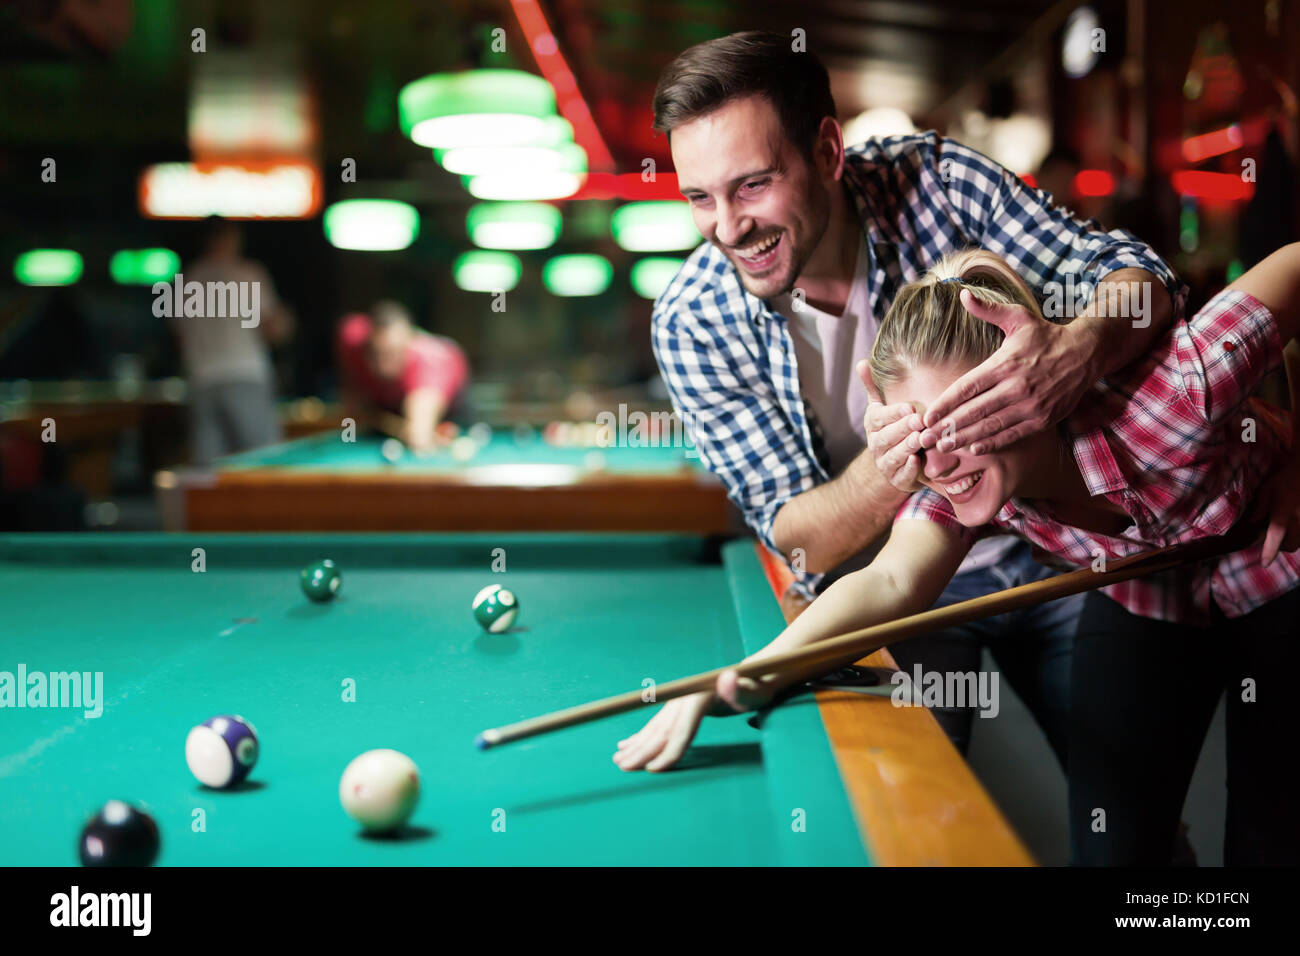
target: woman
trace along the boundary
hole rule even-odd
[[[1295,421],[1248,398],[1256,383],[1278,366],[1300,327],[1300,243],[1282,249],[1232,283],[1191,320],[1179,321],[1146,357],[1098,384],[1061,427],[987,455],[926,450],[920,480],[925,487],[900,508],[889,540],[871,566],[836,582],[755,659],[785,652],[844,632],[925,610],[934,602],[977,537],[1011,530],[1069,565],[1082,566],[1225,532],[1244,519],[1266,480],[1283,468],[1294,471]],[[1260,544],[1204,564],[1108,587],[1082,620],[1072,672],[1070,759],[1071,843],[1074,863],[1166,863],[1200,742],[1224,683],[1229,683],[1229,811],[1225,858],[1228,863],[1300,861],[1300,831],[1290,808],[1283,707],[1300,648],[1300,553],[1276,553],[1279,535],[1270,534],[1265,555]],[[968,295],[1040,314],[1032,295],[1013,270],[994,254],[975,250],[949,258],[900,292],[881,327],[870,361],[872,378],[888,402],[911,402],[920,413],[960,376],[994,352],[1003,332],[967,312]],[[659,769],[676,760],[719,697],[738,710],[760,703],[779,687],[807,675],[773,674],[752,682],[727,672],[713,693],[671,701],[637,734],[621,743],[615,761],[625,769]]]

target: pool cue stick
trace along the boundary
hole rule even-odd
[[[1114,584],[1240,550],[1258,537],[1258,528],[1242,523],[1225,535],[1172,546],[1114,561],[1101,571],[1085,568],[861,629],[792,651],[758,660],[739,663],[659,684],[651,701],[644,700],[642,688],[484,731],[475,740],[476,747],[483,749],[613,715],[690,694],[714,690],[718,676],[726,670],[736,670],[741,677],[758,677],[781,667],[802,673],[827,671],[852,663],[880,647],[922,634]]]

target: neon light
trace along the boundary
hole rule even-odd
[[[702,239],[694,224],[687,202],[661,202],[632,203],[622,206],[612,214],[611,231],[616,244],[624,250],[639,252],[671,251],[694,248]]]
[[[109,271],[115,283],[126,285],[150,285],[155,282],[171,280],[180,268],[180,259],[173,250],[162,248],[132,250],[120,250],[114,253],[110,260]]]
[[[494,293],[514,289],[518,282],[522,271],[521,262],[517,256],[507,252],[472,251],[461,254],[453,264],[453,275],[456,285],[463,290]]]
[[[1230,152],[1242,146],[1244,139],[1240,126],[1234,124],[1229,127],[1185,139],[1182,144],[1182,156],[1188,163],[1197,163],[1208,158]]]
[[[1175,191],[1181,196],[1207,200],[1234,201],[1247,201],[1254,195],[1254,184],[1243,181],[1239,175],[1191,170],[1179,170],[1171,173],[1171,182]]]
[[[575,254],[554,257],[545,264],[542,275],[544,285],[553,295],[569,297],[600,295],[609,287],[613,277],[613,267],[606,258],[597,255]]]
[[[656,181],[644,182],[640,174],[633,173],[625,174],[593,173],[588,175],[586,182],[580,191],[570,198],[577,200],[593,199],[598,200],[622,200],[645,201],[665,200],[682,201],[682,196],[678,187],[678,180],[675,173],[659,173]]]
[[[419,215],[416,209],[408,204],[392,200],[359,200],[338,201],[326,209],[323,219],[324,232],[329,242],[337,248],[370,251],[391,251],[405,249],[411,245],[419,231]]]
[[[1113,175],[1105,170],[1085,169],[1079,171],[1073,178],[1071,189],[1074,195],[1084,197],[1101,197],[1110,195],[1114,192],[1115,183]]]
[[[19,283],[30,286],[59,286],[75,284],[83,274],[83,261],[81,255],[75,251],[64,249],[33,249],[18,256],[14,264],[14,275]]]
[[[634,291],[643,298],[654,300],[665,290],[680,268],[684,260],[665,257],[650,257],[639,260],[632,267],[629,278]]]
[[[563,55],[559,51],[554,35],[536,0],[511,0],[511,6],[542,74],[555,90],[559,112],[574,125],[576,140],[586,151],[593,167],[603,170],[614,168],[614,161],[592,117],[587,103],[578,90],[577,82]]]
[[[429,147],[443,149],[465,146],[514,146],[544,142],[551,128],[546,121],[555,111],[555,93],[545,79],[519,70],[482,69],[453,73],[432,74],[408,83],[399,93],[398,100],[401,128],[414,142]]]
[[[561,211],[550,205],[539,203],[484,203],[472,206],[467,215],[467,231],[472,241],[480,247],[491,249],[542,249],[553,245],[561,231]]]

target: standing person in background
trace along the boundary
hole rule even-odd
[[[381,301],[372,306],[370,315],[356,313],[344,317],[339,324],[337,337],[339,364],[343,379],[343,397],[346,416],[371,421],[383,413],[401,416],[400,436],[415,453],[431,451],[435,445],[435,429],[440,422],[457,414],[469,379],[469,364],[462,349],[452,340],[417,328],[406,308],[393,301]]]
[[[179,340],[184,369],[189,388],[191,457],[196,464],[205,465],[222,456],[276,442],[282,437],[276,410],[276,391],[269,347],[288,341],[294,329],[293,315],[280,301],[265,266],[242,256],[243,232],[235,222],[214,218],[209,222],[200,257],[184,270],[185,283],[257,284],[258,315],[252,325],[240,314],[188,316],[179,315],[171,320]]]

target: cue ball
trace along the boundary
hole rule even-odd
[[[392,749],[377,749],[363,753],[350,762],[343,772],[339,790],[341,804],[347,814],[369,832],[382,833],[400,829],[411,817],[419,798],[419,775],[417,765],[407,756]]]
[[[402,444],[398,439],[390,438],[383,441],[381,445],[381,453],[384,459],[390,463],[396,463],[402,458],[404,449]]]
[[[473,458],[480,448],[479,444],[474,438],[464,436],[454,439],[451,444],[450,453],[453,459],[459,462],[467,462]]]
[[[517,618],[519,611],[519,603],[514,593],[498,584],[492,584],[480,590],[472,602],[472,609],[476,620],[485,631],[495,634],[501,633],[509,629]]]
[[[120,800],[110,800],[83,828],[79,841],[79,854],[82,865],[87,867],[150,866],[157,857],[160,847],[160,835],[156,823],[149,814]]]
[[[259,753],[259,742],[255,728],[245,719],[236,715],[222,715],[211,718],[190,730],[185,747],[186,762],[191,772],[199,782],[209,787],[220,789],[232,787],[243,781],[255,766]]]

